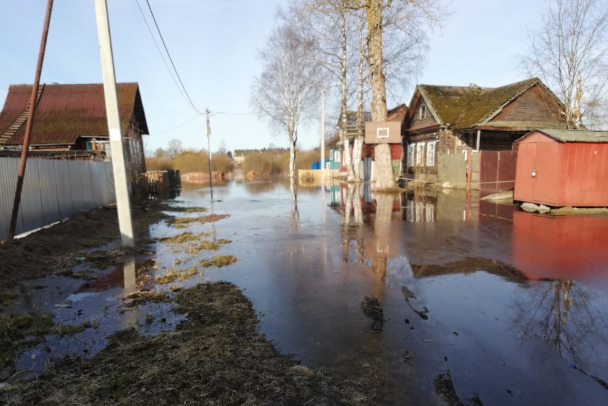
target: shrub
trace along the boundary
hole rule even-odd
[[[224,153],[216,153],[212,155],[212,165],[213,171],[220,171],[226,174],[232,172],[234,168],[234,164],[232,159],[228,155]]]

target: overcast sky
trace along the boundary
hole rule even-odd
[[[267,147],[271,144],[287,147],[286,135],[274,133],[265,122],[250,113],[250,93],[253,77],[261,71],[258,55],[272,27],[277,7],[287,0],[149,0],[176,67],[193,102],[199,110],[211,109],[212,151],[224,146],[227,150]],[[446,16],[443,30],[432,33],[431,46],[423,73],[416,83],[447,85],[466,85],[474,83],[483,87],[499,86],[526,79],[518,66],[518,58],[525,50],[529,31],[537,25],[549,0],[458,0],[451,3],[452,14]],[[143,139],[147,151],[166,146],[171,139],[181,139],[185,148],[207,148],[204,118],[195,112],[179,90],[156,47],[145,21],[154,29],[145,0],[108,0],[117,82],[139,82],[150,134]],[[101,83],[102,79],[93,0],[55,0],[41,83]],[[0,25],[0,104],[4,101],[10,84],[33,83],[46,5],[46,0],[0,0],[0,13],[3,21]],[[312,122],[300,130],[299,146],[308,149],[319,145],[319,122]],[[409,103],[413,90],[413,86],[388,100],[389,108],[401,103]],[[143,9],[146,21],[137,5]],[[337,108],[327,105],[328,110]]]

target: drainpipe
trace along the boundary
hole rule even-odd
[[[479,151],[480,149],[480,134],[481,132],[478,128],[477,132],[476,149],[476,151]]]

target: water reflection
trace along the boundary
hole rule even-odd
[[[513,263],[519,269],[530,279],[548,279],[577,280],[592,284],[599,284],[608,287],[608,249],[608,218],[576,216],[552,216],[516,211],[513,215]]]
[[[441,404],[433,395],[435,378],[449,369],[457,394],[464,400],[478,394],[483,404],[570,404],[601,404],[604,389],[569,366],[571,362],[590,375],[605,379],[606,327],[604,316],[608,308],[605,292],[571,276],[548,282],[517,261],[521,258],[520,243],[532,251],[540,252],[539,244],[549,245],[537,236],[526,239],[516,207],[480,201],[478,194],[461,191],[419,192],[394,195],[371,193],[368,185],[343,184],[327,186],[330,208],[325,205],[319,188],[298,189],[298,227],[293,229],[290,189],[281,184],[252,199],[245,184],[234,185],[219,206],[231,216],[218,225],[218,232],[235,236],[229,249],[242,254],[239,263],[211,278],[232,280],[245,290],[262,316],[261,330],[284,352],[293,353],[307,365],[324,365],[369,381],[383,394],[381,404]],[[384,326],[381,332],[371,330],[361,301],[372,295],[378,298],[383,310]],[[530,255],[526,260],[536,266],[544,262]],[[576,226],[591,231],[582,221]],[[604,256],[597,263],[608,264]]]

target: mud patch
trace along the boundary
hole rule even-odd
[[[382,307],[379,301],[375,296],[371,295],[372,296],[366,296],[361,303],[361,308],[363,312],[367,317],[371,319],[370,330],[377,333],[381,333],[383,329],[384,322],[383,311]]]

